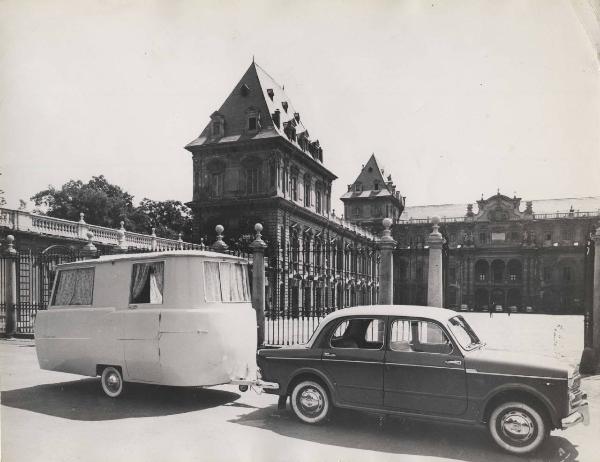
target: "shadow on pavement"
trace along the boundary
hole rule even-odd
[[[289,408],[285,411],[278,411],[274,405],[247,414],[231,422],[272,431],[283,436],[324,444],[393,454],[416,455],[454,459],[472,462],[479,462],[487,460],[572,462],[578,460],[578,450],[567,440],[559,436],[551,436],[540,450],[524,458],[511,456],[495,446],[484,427],[479,427],[407,420],[395,418],[387,418],[383,427],[379,427],[376,416],[354,411],[336,409],[329,421],[322,425],[313,426],[302,423],[295,418]]]
[[[151,417],[184,413],[206,409],[232,402],[240,398],[239,394],[225,391],[209,389],[158,386],[128,383],[124,394],[115,400],[104,395],[98,379],[89,378],[81,380],[48,384],[1,392],[2,405],[67,419],[85,421],[97,421],[141,417]]]

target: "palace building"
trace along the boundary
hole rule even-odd
[[[473,204],[430,205],[419,207],[406,207],[406,199],[372,154],[342,198],[345,219],[337,217],[331,209],[331,187],[337,176],[326,166],[324,150],[280,85],[259,66],[253,62],[219,109],[214,111],[200,135],[185,147],[193,155],[193,188],[194,234],[196,242],[213,234],[216,224],[224,225],[226,237],[233,238],[251,233],[255,222],[264,224],[264,236],[272,248],[269,254],[270,275],[267,302],[273,313],[291,308],[293,314],[327,310],[358,304],[374,303],[377,299],[377,236],[381,234],[383,217],[393,218],[393,234],[398,246],[394,253],[394,303],[426,305],[427,294],[428,255],[426,240],[432,229],[430,220],[434,215],[441,218],[441,230],[446,240],[444,251],[444,306],[453,308],[481,310],[512,307],[553,312],[583,312],[587,238],[600,217],[600,197],[527,201],[523,206],[520,198],[497,194]]]
[[[445,307],[481,310],[515,307],[520,310],[530,307],[534,310],[555,313],[582,313],[585,296],[584,283],[589,274],[589,260],[586,256],[590,233],[594,232],[600,217],[600,197],[573,198],[529,201],[522,207],[521,198],[505,196],[499,192],[488,198],[477,201],[477,210],[470,204],[453,204],[406,207],[403,217],[394,226],[394,235],[399,244],[394,259],[394,271],[395,303],[425,304],[427,295],[427,237],[431,230],[431,216],[441,217],[440,229],[447,242],[444,261],[445,294],[444,303]]]

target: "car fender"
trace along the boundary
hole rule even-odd
[[[317,369],[309,367],[305,367],[298,369],[290,376],[288,381],[282,389],[287,393],[289,385],[294,382],[296,378],[302,375],[313,375],[318,377],[324,382],[327,387],[332,399],[333,403],[335,404],[337,400],[336,400],[334,384],[331,381],[323,372]]]
[[[517,392],[526,393],[533,396],[543,404],[550,415],[552,422],[556,424],[560,420],[558,416],[559,414],[553,403],[542,393],[535,388],[529,385],[520,383],[508,383],[497,387],[490,391],[482,400],[480,410],[480,418],[484,418],[486,408],[491,401],[501,393],[510,392]]]

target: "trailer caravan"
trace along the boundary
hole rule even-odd
[[[247,261],[238,257],[207,251],[170,251],[150,253],[117,255],[58,265],[49,308],[38,313],[35,325],[36,348],[40,368],[89,376],[100,376],[103,390],[110,397],[120,396],[127,381],[176,386],[207,386],[230,383],[256,383],[256,315],[251,303]]]

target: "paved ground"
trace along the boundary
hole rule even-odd
[[[136,385],[122,399],[112,400],[102,394],[98,380],[39,370],[32,341],[0,341],[2,461],[166,461],[175,460],[232,461],[376,461],[395,460],[410,461],[451,460],[475,462],[525,460],[508,456],[495,447],[483,429],[390,419],[381,430],[374,415],[338,411],[326,425],[315,427],[304,425],[295,420],[290,411],[277,411],[275,397],[248,392],[241,395],[234,386],[209,389],[185,389]],[[597,461],[600,447],[600,376],[585,378],[582,387],[590,394],[592,423],[589,427],[578,426],[567,431],[555,431],[542,451],[530,460],[551,461]],[[556,353],[575,358],[573,342],[579,342],[579,335],[571,333],[580,323],[565,318],[535,319],[536,331],[530,327],[518,335],[521,321],[496,316],[486,339],[493,344],[507,338],[527,351],[537,345],[554,346],[553,324],[563,324],[564,331]],[[490,321],[479,315],[475,320],[485,332]],[[508,335],[503,329],[510,329],[513,334]]]

